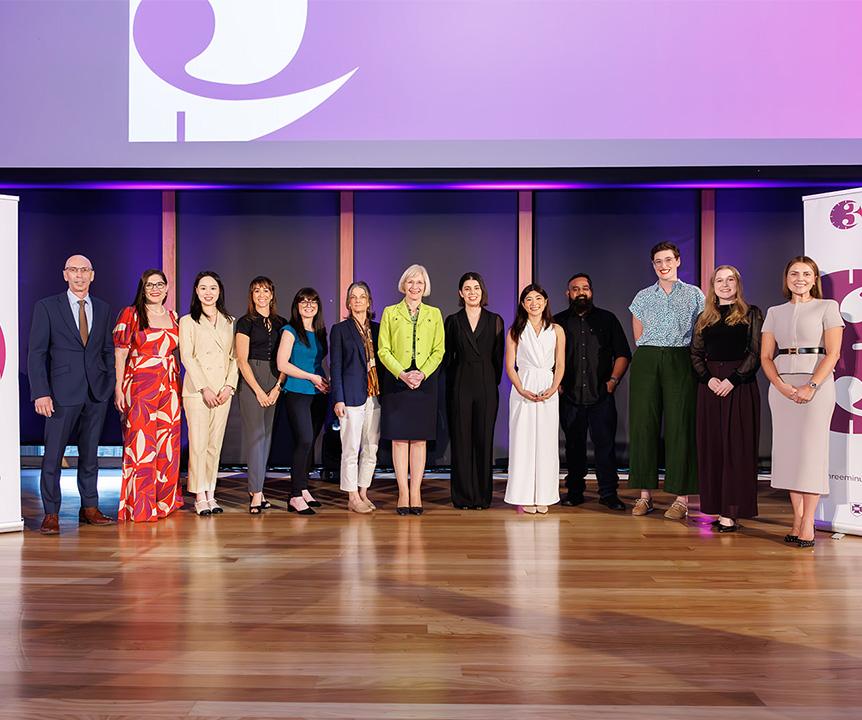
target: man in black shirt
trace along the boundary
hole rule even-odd
[[[585,477],[587,472],[586,455],[586,438],[588,429],[593,442],[600,503],[613,510],[626,510],[617,494],[618,480],[615,441],[617,425],[617,412],[613,395],[628,367],[631,357],[629,345],[619,321],[612,312],[593,306],[592,281],[586,273],[577,273],[570,278],[567,289],[570,307],[553,318],[563,328],[566,338],[565,371],[561,387],[560,418],[566,441],[566,457],[568,472],[566,479],[567,494],[561,502],[565,505],[581,505],[584,501]]]

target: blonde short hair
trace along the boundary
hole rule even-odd
[[[399,280],[398,285],[398,291],[405,294],[405,285],[407,280],[415,275],[421,275],[425,284],[425,289],[422,297],[428,297],[431,293],[431,283],[429,275],[425,267],[419,264],[412,264],[404,271]]]

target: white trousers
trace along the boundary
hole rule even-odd
[[[368,488],[371,484],[375,468],[380,435],[380,424],[381,410],[378,397],[368,397],[364,405],[352,407],[348,406],[344,417],[340,419],[340,435],[342,447],[340,482],[341,491],[354,492],[360,488]]]
[[[228,398],[227,402],[213,409],[208,408],[199,395],[182,397],[188,428],[188,447],[189,455],[187,485],[188,492],[192,494],[208,491],[213,492],[216,486],[220,455],[232,398]]]

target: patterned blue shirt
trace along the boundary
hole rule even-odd
[[[669,294],[663,291],[658,282],[638,292],[631,303],[629,310],[643,325],[643,334],[636,342],[636,346],[686,347],[690,345],[695,321],[704,308],[705,302],[704,294],[698,287],[678,280],[674,284]]]

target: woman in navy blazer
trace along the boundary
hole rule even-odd
[[[359,281],[349,285],[345,304],[348,311],[347,319],[332,326],[330,338],[330,355],[331,389],[335,414],[339,417],[342,452],[340,480],[342,490],[349,494],[348,510],[363,514],[371,513],[376,507],[366,496],[373,477],[380,435],[380,388],[377,373],[375,350],[379,333],[379,323],[373,322],[372,299],[367,283]]]

